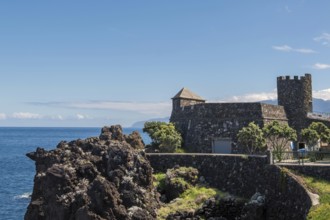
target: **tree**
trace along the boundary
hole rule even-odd
[[[310,124],[308,128],[316,131],[320,137],[319,138],[322,142],[327,143],[329,143],[330,141],[330,130],[326,125],[321,122],[314,122]]]
[[[303,129],[301,133],[301,135],[302,139],[306,142],[307,146],[313,146],[317,145],[318,142],[320,138],[320,136],[317,131],[312,129],[309,127],[304,129]]]
[[[175,150],[179,147],[181,147],[182,139],[181,135],[180,134],[175,128],[175,127],[173,123],[169,123],[163,122],[154,121],[150,122],[146,122],[144,125],[143,132],[147,132],[152,140],[151,146],[158,148],[160,152],[175,152]]]
[[[290,127],[286,124],[282,123],[280,123],[277,121],[272,121],[272,122],[266,125],[263,129],[264,134],[267,142],[267,144],[269,144],[271,149],[272,149],[274,154],[280,162],[282,160],[283,154],[289,144],[290,141],[294,141],[297,139],[297,135],[295,130]]]
[[[253,154],[254,153],[258,150],[260,150],[265,147],[265,139],[263,135],[263,133],[259,126],[257,125],[253,122],[252,122],[247,125],[249,126],[244,127],[239,131],[237,135],[238,139],[238,143],[243,146],[244,150],[245,148],[249,154]]]

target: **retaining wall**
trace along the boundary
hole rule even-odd
[[[310,176],[321,179],[325,180],[330,181],[330,165],[289,165],[281,165],[281,167],[285,167],[289,169],[297,172],[300,174]]]
[[[306,189],[293,174],[284,170],[277,166],[268,164],[267,156],[228,155],[212,154],[146,154],[155,172],[164,172],[168,169],[177,165],[197,168],[199,172],[211,186],[238,196],[249,198],[258,191],[266,196],[267,211],[266,212],[267,219],[272,220],[286,219],[297,220],[305,219],[309,210],[312,205],[311,199]]]

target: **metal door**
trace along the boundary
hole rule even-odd
[[[232,141],[229,139],[218,139],[213,141],[213,153],[230,154],[231,154],[231,145]]]

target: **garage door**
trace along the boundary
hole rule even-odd
[[[231,152],[231,142],[233,142],[229,139],[221,139],[219,140],[214,140],[213,143],[213,153],[230,154]]]

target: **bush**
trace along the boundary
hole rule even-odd
[[[264,149],[265,149],[265,139],[263,135],[263,133],[259,126],[257,125],[253,122],[252,122],[247,125],[249,126],[244,127],[239,131],[237,136],[238,138],[238,142],[244,149],[244,150],[250,154],[253,154]]]
[[[180,134],[172,123],[160,122],[156,122],[152,121],[154,122],[146,122],[144,125],[143,132],[147,132],[152,140],[151,146],[155,148],[158,148],[160,152],[166,152],[171,153],[175,152],[177,148],[181,147],[182,139],[181,135]]]

